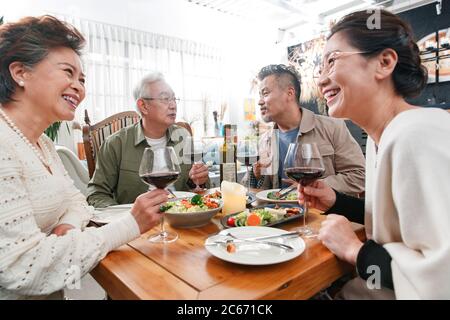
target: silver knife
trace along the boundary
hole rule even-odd
[[[263,240],[281,238],[294,238],[301,235],[301,232],[297,231],[293,231],[288,233],[276,235],[263,236],[250,238],[246,238],[244,239],[251,240]]]
[[[294,238],[298,237],[303,233],[299,231],[292,231],[294,232],[283,233],[285,234],[272,235],[256,237],[246,238],[238,239],[240,240],[244,239],[253,240],[257,240],[255,241],[262,240],[266,240],[280,238]],[[222,234],[218,233],[211,236],[219,236],[228,237],[224,234]]]
[[[295,249],[294,248],[288,245],[282,243],[266,241],[258,241],[243,239],[234,239],[232,240],[222,240],[214,241],[209,243],[205,243],[205,246],[217,245],[220,244],[225,244],[227,245],[231,243],[249,243],[264,244],[278,247],[289,251],[293,251]]]

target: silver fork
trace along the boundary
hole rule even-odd
[[[297,187],[294,185],[290,185],[292,186],[287,187],[287,189],[284,189],[283,192],[281,192],[282,190],[279,191],[279,197],[278,195],[279,200],[283,200],[284,196],[285,197]]]
[[[235,240],[252,243],[263,244],[265,244],[275,246],[289,251],[293,251],[294,249],[294,248],[288,245],[276,242],[268,241],[261,241],[249,239],[235,237],[234,235],[229,232],[223,235],[228,236]]]

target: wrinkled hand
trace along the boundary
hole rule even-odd
[[[319,240],[331,251],[339,258],[352,264],[355,265],[357,256],[363,244],[358,238],[353,230],[350,221],[342,215],[329,214],[324,222],[322,222],[318,237]]]
[[[295,181],[291,179],[282,179],[282,183],[284,184],[288,184],[290,186],[296,186],[294,187],[298,188],[298,183]]]
[[[208,168],[205,164],[201,163],[194,163],[189,173],[190,180],[191,179],[195,184],[200,185],[206,183],[208,180]]]
[[[168,198],[168,192],[164,190],[160,189],[156,189],[145,193],[138,196],[131,210],[131,212],[137,223],[139,227],[141,234],[147,231],[157,225],[161,218],[161,214],[162,214],[159,210],[161,204],[167,202]]]
[[[298,192],[299,204],[303,204],[305,200],[308,202],[308,206],[324,211],[326,211],[334,205],[336,201],[336,194],[334,190],[330,187],[322,180],[317,180],[305,187],[298,185],[297,190]]]
[[[61,236],[65,235],[68,231],[75,228],[73,225],[67,224],[63,224],[56,226],[52,231],[51,233],[57,235],[57,236]]]
[[[261,169],[269,167],[271,163],[270,162],[271,159],[269,158],[265,159],[262,159],[254,163],[252,167],[255,178],[258,179],[261,177]]]

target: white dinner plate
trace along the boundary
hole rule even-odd
[[[178,191],[172,191],[176,197],[177,198],[181,198],[192,197],[196,195],[197,194],[192,192]],[[169,198],[170,200],[170,197]]]
[[[90,221],[92,221],[99,224],[106,224],[121,218],[128,214],[132,208],[132,204],[121,204],[123,205],[109,206],[111,207],[99,208],[95,209],[93,216]]]
[[[97,208],[94,210],[98,211],[101,211],[114,210],[131,209],[133,205],[134,204],[120,204],[122,205],[117,205],[101,208]]]
[[[99,224],[105,224],[121,218],[125,215],[129,213],[133,205],[134,204],[123,204],[119,205],[111,206],[103,208],[96,208],[93,216],[91,220],[92,221]],[[196,195],[195,193],[182,191],[173,191],[177,199],[178,198],[192,197]]]
[[[213,256],[232,263],[247,265],[267,265],[281,263],[298,257],[305,249],[305,243],[301,237],[285,239],[279,238],[272,239],[269,241],[283,243],[294,248],[294,250],[290,251],[266,244],[260,244],[248,242],[236,242],[236,251],[232,253],[228,252],[225,244],[221,244],[212,245],[216,241],[222,241],[228,238],[223,235],[230,231],[235,237],[242,238],[250,238],[262,236],[277,235],[289,232],[278,228],[255,226],[243,227],[222,230],[219,234],[209,237],[205,242],[205,247]]]
[[[298,200],[278,200],[270,199],[267,197],[268,193],[273,192],[277,192],[281,190],[282,189],[268,189],[270,190],[265,190],[261,191],[256,194],[257,199],[273,203],[298,203]],[[291,193],[295,193],[297,192],[295,188]]]

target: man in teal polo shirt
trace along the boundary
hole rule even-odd
[[[155,148],[159,147],[172,146],[182,158],[181,173],[174,185],[176,190],[191,190],[196,183],[200,185],[208,183],[208,168],[203,164],[191,164],[183,154],[183,139],[191,134],[184,128],[175,125],[177,105],[173,90],[166,82],[162,74],[158,73],[153,73],[144,77],[134,90],[134,96],[137,108],[141,116],[141,120],[134,125],[124,128],[107,138],[101,147],[97,156],[95,172],[88,186],[88,202],[95,207],[103,207],[134,202],[136,197],[148,190],[148,186],[141,181],[138,171],[143,152],[146,147]]]

